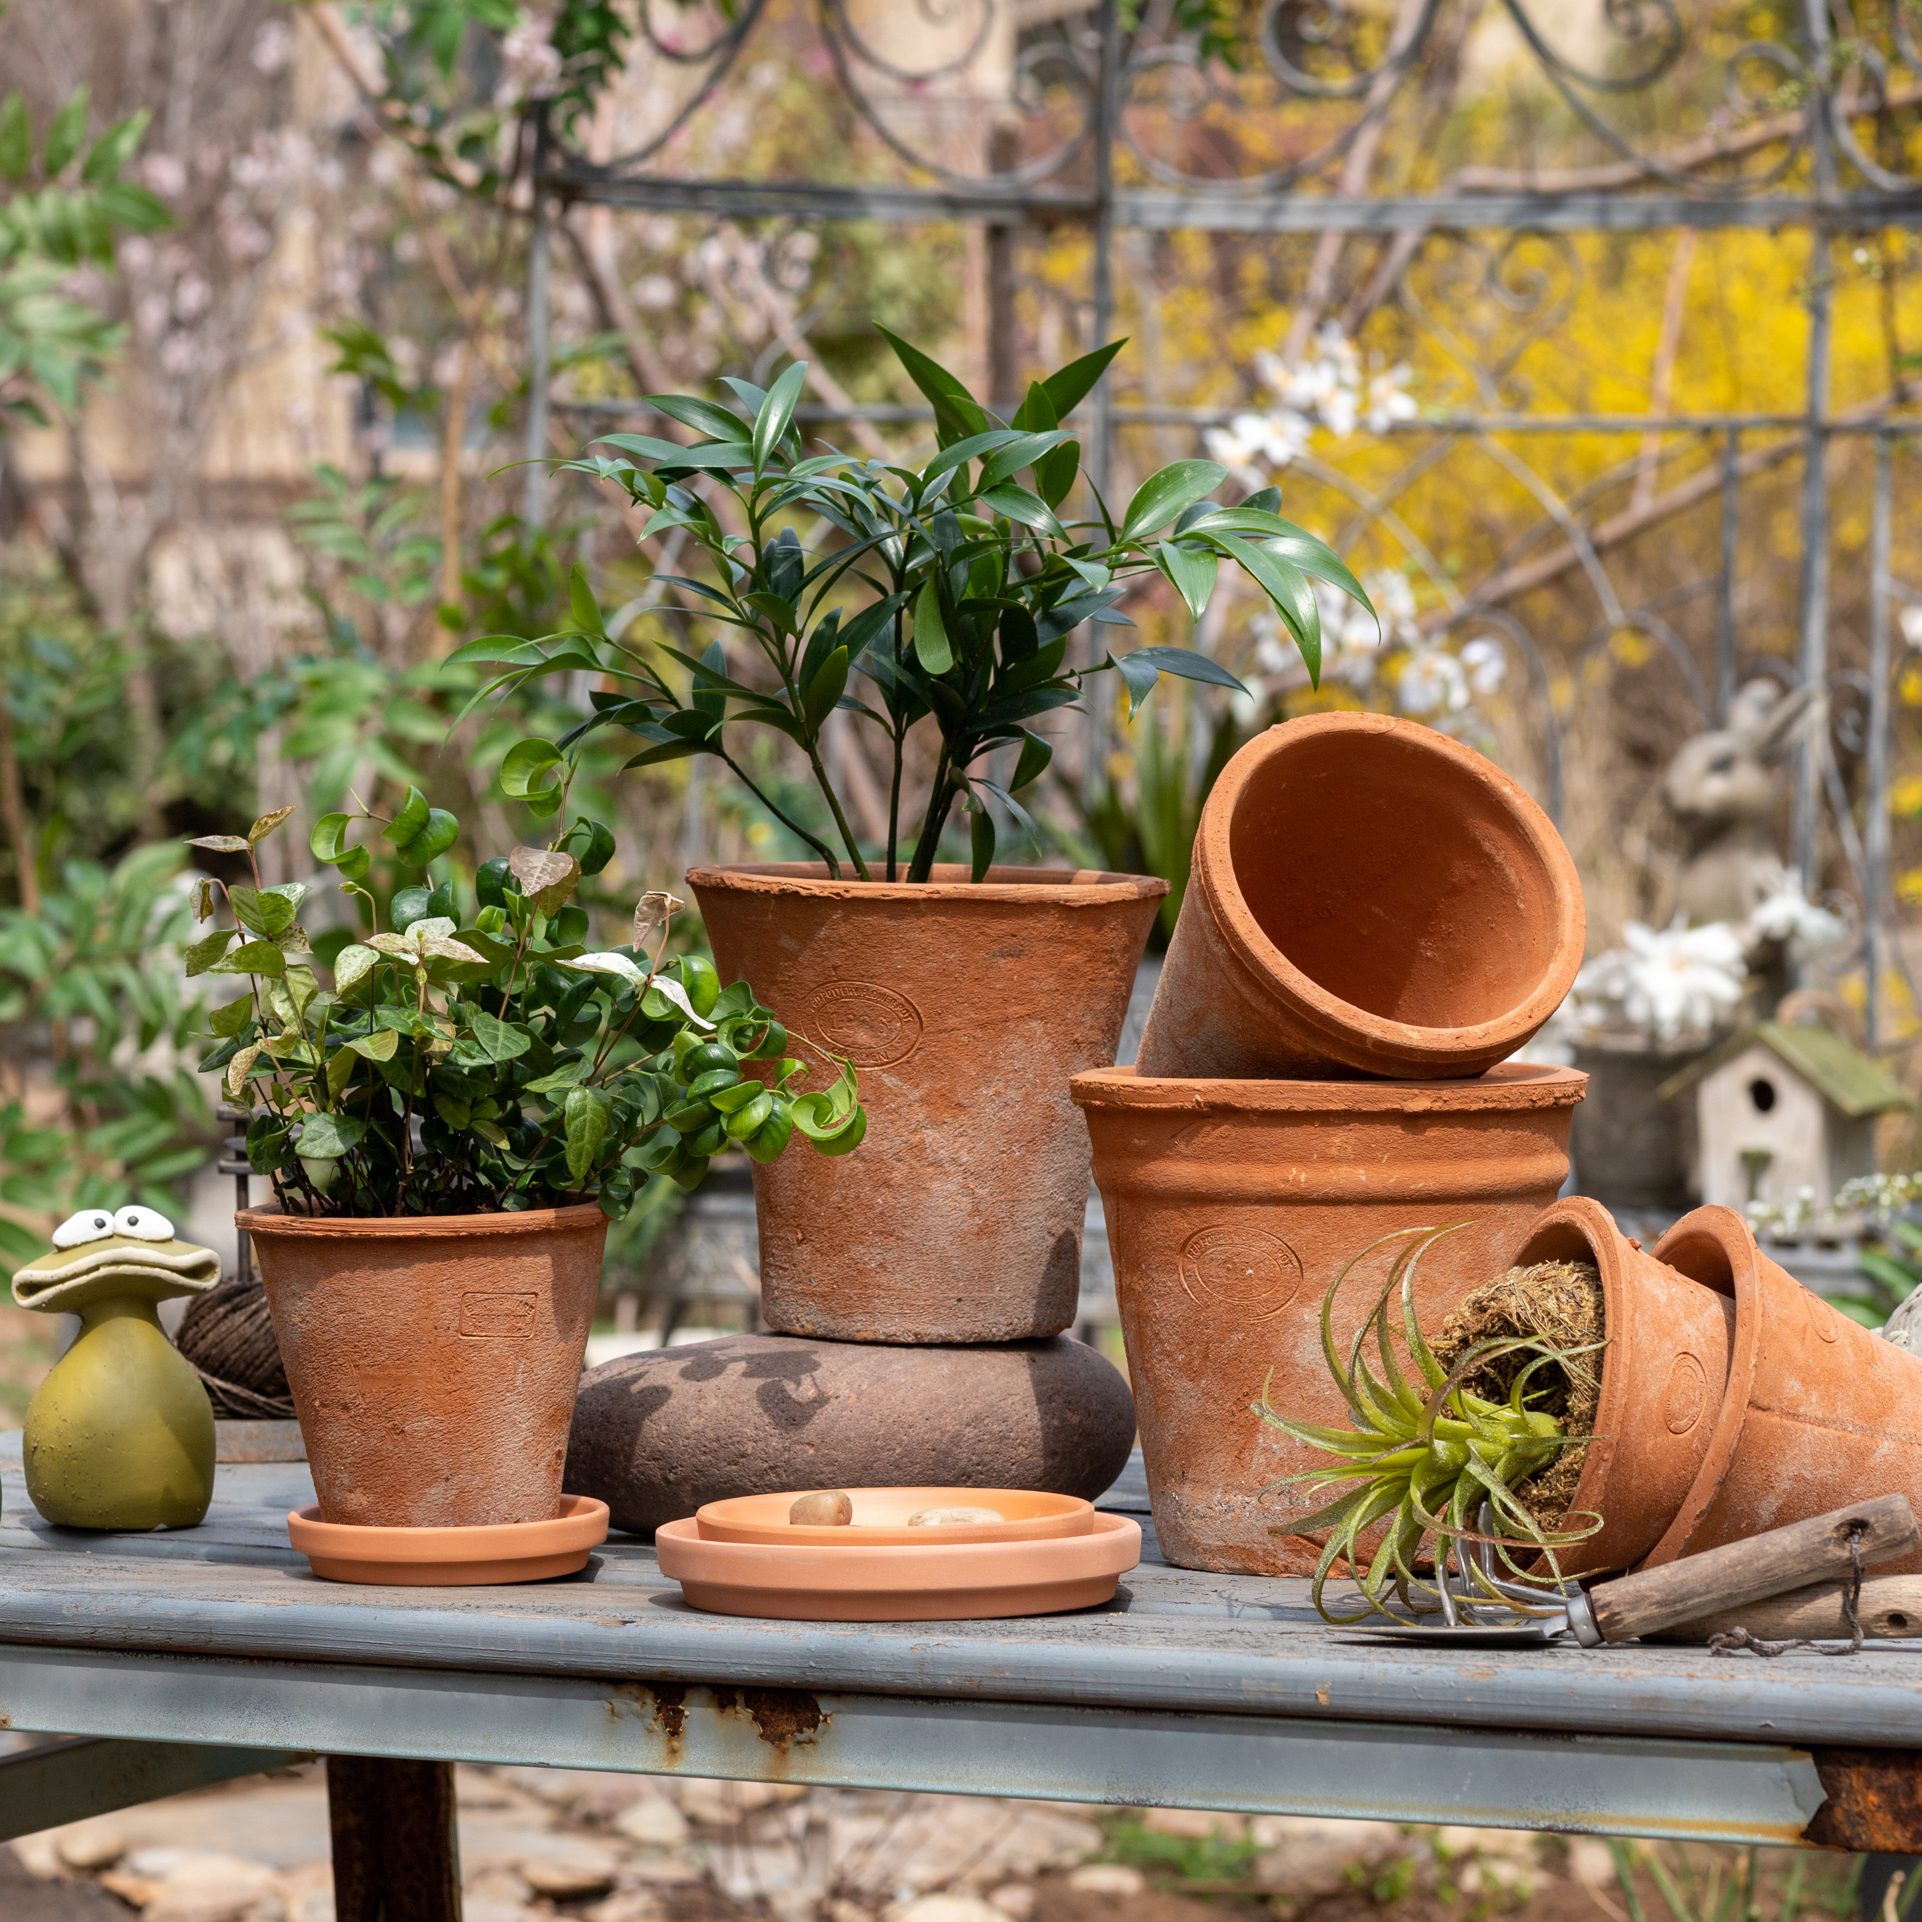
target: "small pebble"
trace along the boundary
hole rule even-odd
[[[930,1508],[917,1511],[909,1517],[907,1526],[972,1525],[1003,1522],[1006,1518],[999,1512],[987,1507],[958,1506]]]
[[[847,1526],[852,1523],[853,1511],[850,1497],[842,1491],[819,1491],[799,1496],[791,1505],[788,1518],[791,1525],[823,1526]]]

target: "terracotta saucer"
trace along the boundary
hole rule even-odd
[[[705,1540],[694,1518],[667,1523],[656,1532],[656,1550],[663,1573],[680,1582],[689,1605],[709,1612],[808,1621],[928,1621],[1029,1616],[1095,1605],[1112,1600],[1119,1576],[1139,1562],[1141,1526],[1129,1517],[1097,1511],[1088,1534],[1012,1542],[831,1548],[804,1543],[785,1546]]]
[[[702,1540],[775,1546],[898,1547],[1020,1541],[1086,1535],[1091,1531],[1095,1511],[1087,1500],[1037,1491],[958,1487],[847,1488],[855,1515],[851,1525],[835,1527],[790,1524],[786,1516],[800,1491],[732,1498],[703,1505],[694,1517]],[[984,1507],[998,1511],[1007,1519],[993,1523],[908,1527],[908,1518],[919,1510],[936,1507]]]
[[[440,1586],[512,1584],[572,1573],[584,1567],[590,1550],[606,1538],[609,1520],[608,1505],[589,1496],[563,1495],[557,1517],[538,1522],[467,1527],[378,1527],[324,1523],[316,1505],[289,1512],[288,1529],[292,1547],[308,1558],[315,1574],[326,1579],[367,1584]]]

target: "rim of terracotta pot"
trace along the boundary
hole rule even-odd
[[[1086,1070],[1071,1078],[1071,1096],[1080,1107],[1207,1110],[1216,1106],[1240,1112],[1459,1112],[1492,1109],[1571,1107],[1583,1098],[1588,1076],[1580,1070],[1546,1063],[1504,1062],[1472,1079],[1417,1081],[1195,1079],[1139,1076],[1132,1065]]]
[[[1736,1452],[1747,1415],[1760,1352],[1763,1319],[1757,1270],[1759,1250],[1746,1220],[1735,1210],[1723,1205],[1708,1205],[1685,1214],[1655,1244],[1652,1254],[1711,1289],[1735,1300],[1736,1310],[1728,1377],[1709,1446],[1696,1477],[1673,1521],[1640,1566],[1657,1567],[1680,1558],[1711,1508]]]
[[[1194,847],[1194,878],[1206,877],[1206,889],[1197,891],[1229,948],[1298,1014],[1333,1037],[1354,1037],[1384,1048],[1419,1049],[1435,1056],[1498,1052],[1524,1045],[1562,1004],[1583,961],[1586,910],[1571,855],[1544,811],[1512,777],[1474,749],[1421,725],[1382,714],[1326,713],[1280,723],[1231,759],[1209,796]],[[1231,851],[1235,815],[1252,782],[1268,773],[1276,753],[1318,741],[1331,734],[1392,741],[1404,752],[1428,756],[1451,776],[1468,781],[1498,799],[1550,884],[1556,922],[1554,941],[1534,987],[1520,1002],[1483,1020],[1440,1028],[1401,1022],[1342,999],[1302,970],[1263,928],[1238,885]],[[1249,752],[1264,742],[1274,743],[1267,754]]]
[[[244,1232],[292,1235],[407,1238],[442,1237],[482,1233],[524,1234],[571,1226],[586,1226],[590,1217],[606,1218],[597,1201],[546,1209],[435,1216],[367,1217],[315,1217],[284,1212],[278,1202],[235,1212],[236,1225]]]
[[[1117,872],[1059,867],[990,866],[986,880],[973,883],[965,863],[936,863],[926,883],[863,881],[852,875],[830,879],[824,863],[790,862],[704,866],[688,869],[686,879],[691,887],[727,888],[736,892],[820,898],[849,897],[872,901],[971,903],[1043,902],[1069,906],[1111,904],[1122,901],[1160,900],[1171,886],[1163,879]]]

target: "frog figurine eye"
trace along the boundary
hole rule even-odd
[[[123,1207],[113,1218],[112,1227],[114,1232],[122,1236],[145,1241],[159,1242],[173,1240],[175,1232],[172,1222],[155,1210],[137,1206]]]
[[[64,1250],[109,1237],[115,1232],[114,1218],[104,1210],[90,1209],[73,1214],[55,1230],[51,1239],[54,1248]]]

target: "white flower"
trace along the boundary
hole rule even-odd
[[[1486,635],[1473,638],[1461,647],[1460,657],[1471,688],[1476,695],[1489,695],[1499,689],[1505,677],[1507,663],[1505,651],[1498,640]]]
[[[1793,875],[1784,869],[1779,872],[1772,892],[1752,910],[1745,927],[1749,940],[1783,943],[1797,962],[1808,963],[1834,951],[1847,941],[1851,932],[1846,920],[1809,898]]]
[[[1414,653],[1402,670],[1397,683],[1397,702],[1407,714],[1420,715],[1437,711],[1460,712],[1468,706],[1470,698],[1466,674],[1459,659],[1441,649],[1425,648]]]
[[[1367,384],[1366,403],[1366,424],[1370,432],[1380,434],[1387,432],[1393,422],[1415,418],[1419,411],[1414,399],[1404,390],[1413,372],[1407,363],[1401,363],[1383,372],[1371,376]]]
[[[1904,605],[1897,618],[1903,636],[1911,648],[1922,649],[1922,605],[1912,604]]]
[[[1634,921],[1624,926],[1624,946],[1595,957],[1578,974],[1574,993],[1592,1025],[1605,1026],[1607,1013],[1615,1012],[1662,1043],[1704,1038],[1742,1001],[1747,971],[1744,942],[1738,929],[1721,922],[1690,929],[1679,924],[1661,932]]]

